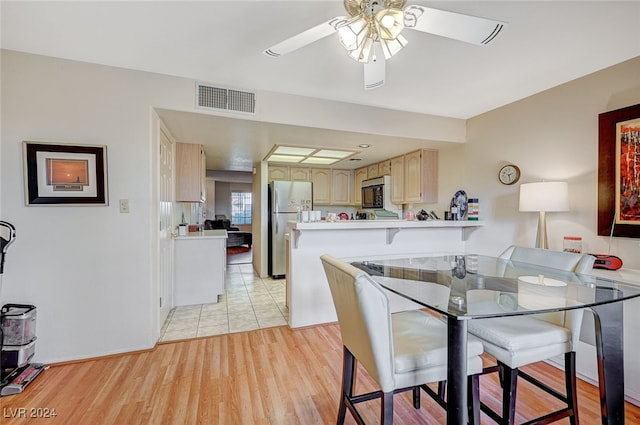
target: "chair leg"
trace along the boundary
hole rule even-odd
[[[503,399],[502,414],[503,424],[508,425],[513,425],[515,422],[515,413],[516,401],[517,385],[518,369],[512,369],[505,365],[501,365],[501,368],[503,380]]]
[[[353,397],[353,389],[355,377],[356,360],[352,353],[343,345],[343,364],[342,385],[339,409],[337,419],[337,425],[343,425],[345,420],[347,406],[346,399]]]
[[[437,393],[440,398],[445,399],[446,391],[446,387],[447,381],[439,381],[438,384],[437,389]]]
[[[573,413],[570,417],[570,425],[579,425],[577,391],[576,372],[576,353],[573,351],[565,353],[565,376],[566,394],[567,402]]]
[[[393,425],[393,403],[394,391],[388,392],[382,392],[381,403],[382,407],[381,414],[381,425]]]
[[[412,388],[413,398],[413,405],[415,409],[420,409],[420,386],[416,386]]]
[[[468,416],[470,425],[480,425],[480,404],[479,391],[480,393],[479,384],[479,375],[469,375],[468,378]]]

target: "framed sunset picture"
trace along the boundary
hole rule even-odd
[[[25,189],[25,201],[28,206],[39,205],[108,205],[107,186],[107,177],[106,146],[61,144],[33,142],[25,141],[23,145]]]

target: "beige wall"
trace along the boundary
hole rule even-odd
[[[594,253],[608,253],[610,238],[597,236],[598,114],[634,104],[640,103],[640,57],[568,83],[468,120],[466,151],[464,165],[465,187],[480,198],[480,218],[488,221],[487,226],[472,233],[469,242],[470,248],[496,255],[507,245],[513,243],[526,246],[534,246],[537,224],[537,213],[522,213],[518,211],[518,185],[502,186],[497,180],[498,169],[508,161],[520,166],[522,174],[520,184],[545,180],[561,180],[569,182],[570,198],[570,211],[563,213],[547,213],[549,248],[561,250],[563,235],[583,236],[583,251]],[[613,238],[610,253],[622,257],[625,267],[640,268],[640,239],[626,238]]]

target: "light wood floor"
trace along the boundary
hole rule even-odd
[[[327,325],[293,331],[285,326],[248,332],[215,336],[159,345],[151,351],[50,367],[31,384],[24,393],[1,398],[0,421],[3,425],[30,424],[116,424],[120,425],[139,424],[167,425],[180,424],[273,424],[335,424],[340,382],[342,351],[338,325]],[[413,410],[409,394],[396,395],[395,424],[445,424],[444,411],[424,395],[421,410]],[[524,383],[519,386],[518,408],[518,422],[542,413],[557,403]],[[600,423],[596,388],[581,381],[579,385],[580,421],[588,425]],[[489,377],[482,377],[483,400],[495,406],[497,384]],[[361,405],[367,423],[378,423],[379,401],[372,401]],[[535,373],[560,384],[561,373],[549,365],[535,366]],[[640,408],[627,403],[627,424],[640,424]],[[359,374],[358,392],[374,389],[372,380],[362,370]],[[57,416],[49,419],[31,417],[54,411]],[[347,413],[347,424],[355,424],[354,420]],[[493,423],[483,415],[483,423]],[[26,417],[17,417],[22,411]]]

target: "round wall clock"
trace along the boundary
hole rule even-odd
[[[499,181],[503,184],[507,185],[511,185],[515,183],[519,180],[520,176],[520,170],[517,166],[512,164],[504,165],[500,170],[498,174]]]

